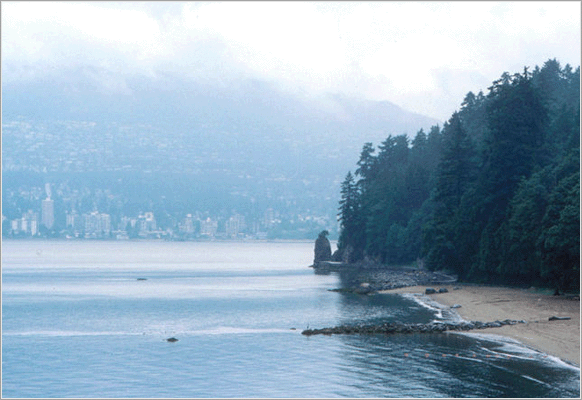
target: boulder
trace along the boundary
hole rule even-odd
[[[565,317],[551,316],[553,317],[549,317],[549,321],[562,320],[569,320],[572,318],[570,317]]]
[[[448,293],[448,289],[444,288],[440,288],[438,292],[439,293]]]
[[[429,295],[427,294],[434,294],[438,292],[433,288],[426,288],[425,293],[425,294]]]

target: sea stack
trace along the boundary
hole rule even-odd
[[[330,233],[326,230],[319,233],[319,235],[315,242],[314,257],[314,267],[317,267],[320,262],[326,261],[330,261],[332,256],[330,243],[327,237]]]

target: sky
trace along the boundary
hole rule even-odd
[[[2,80],[12,83],[80,66],[91,66],[110,71],[115,80],[104,82],[113,91],[128,91],[124,79],[138,74],[154,79],[165,74],[226,86],[248,79],[259,79],[294,95],[311,98],[333,93],[362,99],[391,101],[405,109],[445,121],[458,109],[467,92],[485,91],[504,72],[522,72],[525,65],[531,68],[555,57],[563,65],[580,66],[581,5],[579,1],[487,2],[298,2],[241,2],[19,2],[2,1]]]

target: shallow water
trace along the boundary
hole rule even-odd
[[[362,322],[371,323],[387,321],[428,322],[438,317],[437,312],[410,298],[394,294],[366,296],[328,291],[341,285],[336,274],[317,275],[306,266],[312,263],[313,243],[135,242],[3,241],[2,248],[2,397],[401,397],[580,397],[580,370],[509,340],[501,342],[488,335],[455,334],[302,336],[301,329],[316,328]],[[177,343],[166,342],[168,337],[177,337]]]

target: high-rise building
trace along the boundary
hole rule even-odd
[[[48,198],[42,201],[42,223],[46,228],[50,229],[53,227],[54,223],[54,201],[49,198]]]

